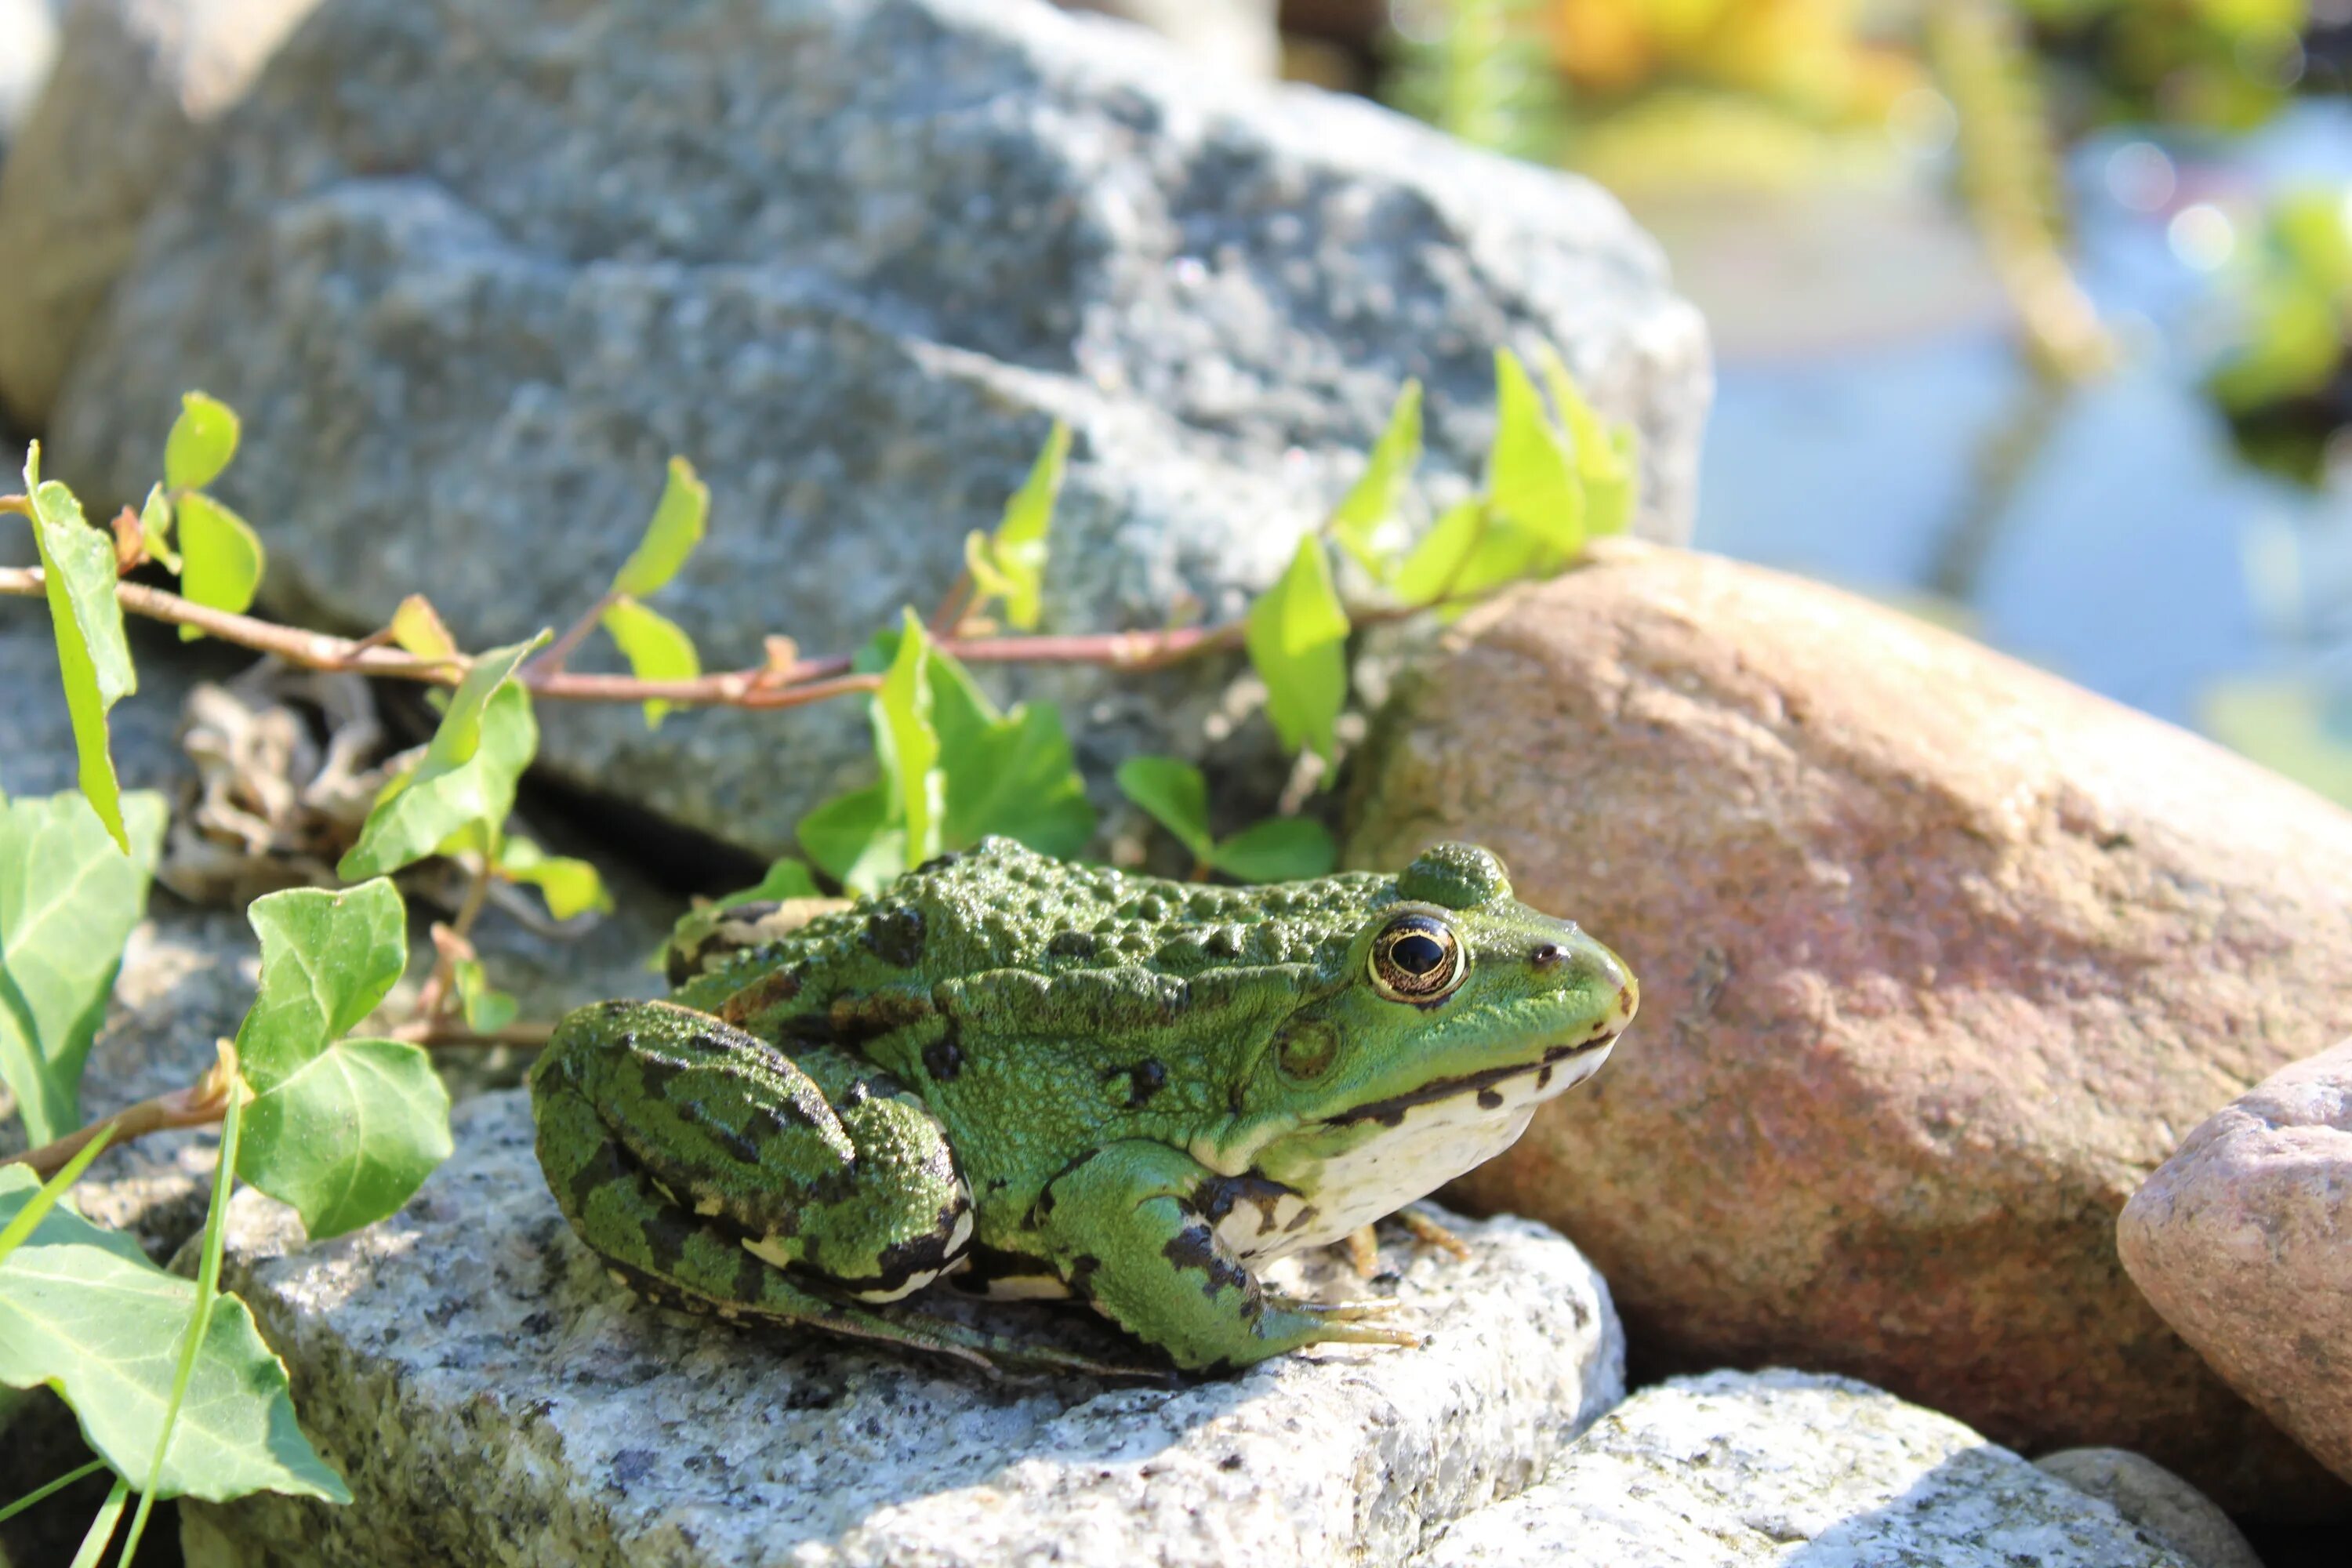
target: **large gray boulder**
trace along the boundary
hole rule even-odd
[[[1415,1568],[2204,1568],[2119,1514],[1956,1421],[1850,1379],[1776,1370],[1679,1377],[1635,1394],[1597,1425],[1537,1485],[1450,1528]]]
[[[1221,79],[1135,28],[1021,0],[619,0],[586,11],[551,0],[336,0],[299,29],[147,226],[140,253],[80,349],[53,421],[53,467],[105,502],[144,492],[180,390],[200,384],[246,413],[246,448],[221,488],[269,541],[278,606],[352,626],[373,626],[418,588],[477,646],[566,621],[597,595],[635,540],[670,452],[688,454],[713,485],[712,537],[657,605],[692,629],[712,665],[756,662],[762,633],[789,633],[809,652],[847,651],[906,602],[928,610],[955,573],[965,531],[991,524],[1057,416],[1076,432],[1047,593],[1049,626],[1066,630],[1158,625],[1190,594],[1213,616],[1233,615],[1342,491],[1406,376],[1429,387],[1433,481],[1474,473],[1491,428],[1491,348],[1556,342],[1601,407],[1642,432],[1646,534],[1686,532],[1709,374],[1700,321],[1671,290],[1658,250],[1591,184],[1466,149],[1366,103]],[[623,708],[548,714],[544,759],[566,776],[761,852],[782,849],[809,804],[871,776],[863,712],[843,703],[791,715],[681,714],[653,737]],[[1013,684],[1065,701],[1092,763],[1143,747],[1202,754],[1231,664],[1140,680],[1066,669]],[[1268,731],[1244,723],[1234,754],[1264,756]]]
[[[456,1115],[457,1152],[400,1215],[356,1235],[306,1248],[290,1212],[250,1192],[236,1198],[227,1275],[289,1365],[306,1431],[350,1481],[357,1501],[341,1510],[269,1496],[184,1510],[190,1568],[552,1563],[973,1565],[1048,1561],[1070,1564],[1400,1563],[1430,1527],[1523,1487],[1622,1393],[1622,1339],[1602,1282],[1571,1247],[1538,1225],[1509,1219],[1464,1226],[1468,1261],[1387,1237],[1402,1320],[1425,1333],[1415,1350],[1328,1347],[1186,1387],[1118,1386],[1084,1378],[1004,1379],[807,1332],[749,1330],[635,1304],[563,1222],[535,1163],[529,1104],[520,1091],[472,1100]],[[1032,1305],[993,1309],[994,1327],[1133,1357],[1080,1310]],[[1332,1284],[1339,1258],[1328,1251],[1294,1287]]]

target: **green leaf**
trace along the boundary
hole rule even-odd
[[[607,605],[600,622],[620,648],[637,679],[651,681],[692,680],[702,673],[698,653],[690,636],[675,623],[625,595]],[[657,698],[643,704],[648,729],[656,729],[672,704]]]
[[[140,522],[142,548],[150,558],[161,563],[176,575],[184,570],[182,559],[172,546],[171,540],[174,521],[170,497],[161,483],[152,486],[142,510]]]
[[[338,875],[349,881],[389,873],[434,853],[460,830],[476,827],[488,842],[512,810],[516,784],[535,752],[538,734],[528,692],[510,679],[526,656],[548,638],[544,631],[530,642],[480,655],[457,689],[420,763],[380,797],[364,824],[358,841],[338,865]]]
[[[1581,548],[1584,535],[1583,494],[1572,470],[1569,452],[1520,361],[1506,348],[1496,351],[1497,432],[1488,458],[1486,489],[1493,510],[1545,542],[1558,561],[1564,563]]]
[[[891,823],[904,829],[903,858],[911,864],[939,854],[942,822],[942,782],[937,768],[940,742],[931,722],[932,695],[929,676],[929,639],[911,609],[907,609],[897,651],[871,705],[876,742],[886,784],[891,788]]]
[[[246,1140],[237,1174],[295,1207],[313,1239],[340,1234],[394,1213],[450,1152],[447,1096],[421,1047],[392,1040],[341,1038],[378,1005],[406,967],[405,911],[389,880],[379,879],[341,892],[299,889],[254,900],[247,912],[261,942],[261,989],[236,1037],[240,1065],[257,1096],[245,1110]]]
[[[565,921],[589,911],[610,912],[614,905],[593,863],[582,859],[547,855],[534,841],[520,836],[507,836],[501,840],[495,863],[496,874],[508,880],[539,888],[553,920]]]
[[[1025,703],[1002,713],[977,686],[961,661],[933,648],[927,665],[944,801],[940,847],[960,849],[992,834],[1011,837],[1042,853],[1067,858],[1082,850],[1093,833],[1097,819],[1056,708],[1045,703]]]
[[[80,788],[119,847],[129,853],[119,784],[110,753],[106,715],[116,701],[136,690],[136,676],[125,638],[116,591],[117,564],[111,538],[86,524],[79,501],[62,483],[40,480],[37,442],[29,447],[24,473],[67,702],[79,760]]]
[[[887,825],[892,794],[885,784],[878,784],[835,796],[809,811],[795,826],[795,837],[813,862],[854,894],[872,894],[908,868],[904,828]]]
[[[248,524],[229,509],[199,491],[182,494],[176,509],[182,562],[181,586],[184,595],[201,605],[241,614],[252,604],[267,562],[260,540]],[[194,626],[181,626],[182,640],[193,640],[205,635]]]
[[[1398,569],[1391,585],[1404,603],[1414,605],[1427,605],[1450,596],[1453,585],[1488,530],[1486,502],[1474,497],[1449,508],[1413,547]]]
[[[491,1034],[513,1022],[520,1010],[516,997],[490,986],[481,962],[470,959],[458,961],[451,967],[467,1026],[478,1034]]]
[[[128,936],[142,916],[167,815],[162,797],[143,791],[126,798],[128,855],[121,853],[83,795],[68,792],[47,797],[14,800],[0,806],[0,1075],[17,1101],[31,1145],[46,1144],[80,1126],[78,1091],[85,1061],[103,1016]]]
[[[1310,747],[1328,762],[1335,755],[1335,722],[1345,701],[1349,683],[1344,646],[1349,624],[1335,590],[1322,541],[1311,535],[1302,538],[1293,562],[1281,579],[1250,606],[1244,638],[1253,662],[1268,689],[1268,711],[1286,748]]]
[[[1408,380],[1399,393],[1386,426],[1369,455],[1365,469],[1332,514],[1329,525],[1334,537],[1365,569],[1384,579],[1394,563],[1391,558],[1373,548],[1373,535],[1394,512],[1402,492],[1419,461],[1423,447],[1422,387],[1418,380]]]
[[[1268,817],[1217,844],[1207,858],[1213,867],[1244,882],[1267,883],[1315,878],[1328,874],[1337,862],[1336,846],[1325,825],[1309,817]]]
[[[788,857],[773,860],[758,884],[715,899],[710,908],[722,909],[746,903],[791,900],[823,896],[806,863]]]
[[[1206,783],[1198,767],[1173,757],[1144,755],[1127,758],[1116,771],[1116,782],[1124,795],[1170,831],[1201,861],[1208,861],[1215,849],[1210,829]]]
[[[111,1142],[114,1125],[107,1124],[81,1146],[58,1171],[18,1206],[0,1227],[0,1262],[28,1240],[51,1244],[83,1240],[143,1262],[145,1254],[131,1237],[91,1225],[69,1207],[58,1207],[61,1198]]]
[[[395,609],[389,626],[394,642],[404,650],[420,658],[445,660],[458,657],[457,646],[431,603],[423,595],[414,594],[407,595]]]
[[[164,484],[174,491],[194,491],[209,484],[227,467],[237,448],[241,428],[238,416],[226,405],[197,390],[184,395],[182,410],[169,432],[164,457]]]
[[[966,541],[967,565],[983,595],[1003,597],[1007,619],[1015,629],[1033,630],[1040,620],[1043,577],[1053,511],[1065,478],[1071,437],[1068,427],[1057,420],[1024,482],[1007,502],[998,526],[992,535],[971,534]]]
[[[74,1409],[88,1444],[119,1472],[144,1475],[161,1434],[179,1345],[194,1310],[195,1283],[159,1270],[126,1238],[101,1232],[71,1215],[52,1215],[30,1241],[0,1263],[0,1381],[16,1388],[54,1385]],[[261,1489],[349,1501],[341,1479],[311,1449],[296,1424],[283,1366],[261,1341],[243,1301],[226,1296],[212,1313],[163,1471],[159,1493],[223,1501]],[[29,1170],[0,1166],[0,1220],[13,1216],[40,1185]],[[67,1239],[76,1226],[90,1239]]]
[[[704,535],[709,506],[709,489],[684,457],[673,457],[668,463],[665,486],[644,536],[614,580],[614,592],[639,599],[650,595],[672,580]]]
[[[1634,459],[1634,437],[1631,426],[1608,427],[1582,395],[1556,348],[1545,343],[1538,358],[1548,391],[1565,425],[1572,445],[1577,475],[1582,489],[1587,537],[1600,537],[1622,533],[1630,523],[1636,500],[1637,468]]]

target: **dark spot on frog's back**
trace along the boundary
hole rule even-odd
[[[1046,952],[1049,957],[1090,960],[1097,955],[1099,944],[1095,933],[1081,931],[1066,930],[1055,933],[1047,944]]]
[[[797,996],[802,985],[802,973],[797,967],[772,971],[725,999],[719,1008],[719,1016],[730,1023],[740,1024],[747,1019],[792,1001]]]
[[[1129,1082],[1128,1103],[1129,1109],[1142,1109],[1167,1083],[1167,1071],[1164,1065],[1156,1060],[1145,1060],[1127,1070]]]
[[[836,999],[828,1011],[827,1022],[835,1041],[849,1045],[869,1040],[925,1020],[934,1013],[931,1001],[920,994],[890,986],[858,996],[846,996]]]
[[[963,856],[962,851],[950,851],[930,858],[915,868],[915,873],[919,876],[941,871],[960,862]]]
[[[1490,1110],[1501,1109],[1504,1103],[1504,1098],[1497,1090],[1489,1088],[1478,1089],[1475,1100],[1481,1109]]]
[[[934,1080],[941,1082],[952,1081],[961,1071],[964,1060],[963,1053],[951,1026],[950,1033],[926,1046],[922,1052],[922,1061],[927,1071]]]
[[[1239,1205],[1247,1204],[1256,1208],[1259,1214],[1258,1235],[1272,1233],[1282,1198],[1298,1195],[1294,1188],[1250,1171],[1234,1176],[1219,1176],[1202,1184],[1195,1194],[1195,1204],[1212,1223],[1222,1223]]]
[[[892,909],[876,911],[867,917],[863,934],[864,943],[878,957],[896,967],[909,968],[920,961],[925,939],[925,918],[920,909],[911,905],[902,905]]]

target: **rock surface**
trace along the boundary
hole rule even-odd
[[[2112,1508],[2065,1485],[1958,1422],[1854,1381],[1776,1370],[1682,1377],[1639,1392],[1597,1423],[1535,1487],[1449,1528],[1416,1568],[2199,1568],[2195,1563],[2124,1521]]]
[[[0,176],[0,274],[9,280],[0,299],[0,401],[24,425],[45,424],[81,334],[134,249],[140,223],[201,142],[203,131],[244,92],[260,65],[318,0],[78,0],[66,10],[46,86],[31,102]],[[0,0],[0,135],[5,132],[11,7],[43,8],[47,0]]]
[[[252,1568],[329,1561],[356,1568],[446,1563],[1397,1563],[1418,1544],[1421,1530],[1527,1484],[1572,1436],[1622,1395],[1622,1341],[1603,1284],[1572,1248],[1531,1222],[1468,1225],[1468,1262],[1386,1237],[1405,1313],[1428,1337],[1409,1352],[1328,1347],[1181,1390],[1114,1386],[1082,1379],[1001,1380],[815,1335],[750,1331],[635,1305],[565,1226],[534,1163],[528,1101],[520,1091],[473,1100],[457,1111],[457,1152],[400,1215],[353,1237],[304,1249],[290,1213],[250,1193],[237,1198],[229,1273],[290,1368],[306,1428],[359,1499],[341,1510],[268,1496],[193,1512],[190,1568]],[[1124,1344],[1071,1308],[995,1308],[992,1323],[1120,1353]]]
[[[601,592],[644,526],[668,453],[688,454],[713,487],[711,537],[656,605],[695,632],[711,668],[758,661],[762,634],[789,633],[810,653],[849,651],[908,601],[928,608],[956,572],[966,531],[992,525],[1057,416],[1076,433],[1047,585],[1047,624],[1059,630],[1160,624],[1187,593],[1222,617],[1286,563],[1297,536],[1343,493],[1406,376],[1427,385],[1433,485],[1475,474],[1491,430],[1491,347],[1557,341],[1601,407],[1641,428],[1647,533],[1686,532],[1708,371],[1700,321],[1670,289],[1660,255],[1610,197],[1585,182],[1472,151],[1363,102],[1220,79],[1134,27],[1021,0],[616,0],[587,16],[556,0],[348,0],[300,28],[145,230],[140,255],[86,341],[52,425],[52,468],[102,500],[144,493],[181,390],[200,384],[244,412],[245,447],[219,488],[268,541],[277,603],[293,613],[371,628],[418,589],[477,647],[568,622]],[[677,714],[654,737],[633,711],[586,708],[547,715],[544,759],[569,777],[760,852],[781,851],[813,801],[871,779],[866,717],[854,702],[780,715]],[[1139,749],[1202,755],[1234,668],[1223,663],[1140,680],[1065,668],[1020,685],[1070,706],[1095,768]],[[1254,722],[1230,743],[1244,758],[1267,755],[1271,731]]]
[[[2117,1225],[2117,1246],[2132,1278],[2161,1313],[2231,1383],[2341,1476],[2352,1481],[2352,1039],[2274,1074],[2195,1129],[2125,1207]]]
[[[1223,71],[1261,78],[1276,76],[1282,59],[1276,0],[1055,0],[1066,9],[1101,12],[1150,27],[1201,62]]]
[[[1707,557],[1632,545],[1473,620],[1400,690],[1363,759],[1347,863],[1396,866],[1433,839],[1479,839],[1505,857],[1523,900],[1580,921],[1626,957],[1644,985],[1641,1018],[1588,1089],[1546,1107],[1522,1142],[1456,1188],[1456,1201],[1541,1217],[1584,1247],[1612,1282],[1637,1351],[1665,1368],[1780,1363],[1860,1375],[2025,1450],[2105,1444],[2143,1451],[2238,1510],[2334,1510],[2347,1494],[2224,1384],[2140,1297],[2115,1253],[2114,1216],[2185,1131],[2244,1088],[2352,1026],[2352,816],[2214,747],[1921,623],[1815,584]]]
[[[2179,1477],[2139,1454],[2114,1448],[2075,1448],[2046,1455],[2034,1461],[2038,1468],[2083,1492],[2110,1504],[2125,1520],[2163,1542],[2198,1568],[2263,1568],[2263,1561],[2241,1531],[2218,1506]]]
[[[5,162],[8,143],[39,91],[53,61],[57,45],[58,0],[0,0],[0,162]]]

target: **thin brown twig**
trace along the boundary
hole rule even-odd
[[[1,1161],[0,1164],[26,1163],[45,1180],[56,1174],[86,1144],[110,1127],[112,1147],[165,1130],[215,1124],[222,1120],[236,1079],[232,1058],[226,1057],[194,1084],[148,1099],[39,1147]]]
[[[538,1048],[548,1044],[557,1026],[548,1022],[520,1022],[488,1030],[475,1030],[459,1021],[446,1019],[429,1024],[423,1020],[414,1020],[387,1031],[390,1038],[435,1049],[459,1047],[499,1047]]]
[[[457,963],[473,956],[469,933],[482,912],[495,871],[487,854],[466,858],[469,874],[466,891],[454,920],[446,927],[436,923],[431,930],[436,952],[435,965],[419,991],[415,1016],[430,1029],[448,1014]]]
[[[619,596],[617,590],[607,590],[526,668],[551,676],[563,670],[570,657],[595,627]]]

